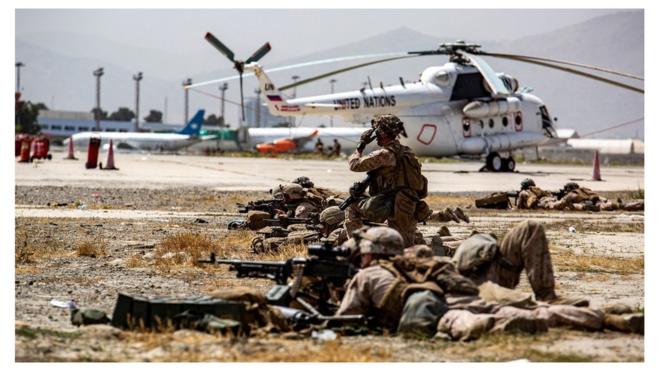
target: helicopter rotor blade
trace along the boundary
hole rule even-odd
[[[323,74],[302,80],[298,81],[294,83],[283,86],[278,89],[281,91],[286,90],[316,81],[327,77],[346,72],[368,66],[376,64],[383,63],[391,61],[404,59],[417,57],[421,55],[405,55],[401,56],[388,58],[368,62],[346,67],[328,72]]]
[[[489,56],[498,58],[515,60],[521,62],[539,65],[545,67],[560,70],[565,72],[574,74],[602,82],[622,88],[644,94],[644,90],[631,85],[626,84],[613,80],[609,79],[596,75],[588,73],[578,70],[566,67],[556,65],[538,60],[531,59],[527,59],[522,57],[514,56],[506,56],[506,57],[499,55],[497,56],[493,55],[489,55]]]
[[[207,32],[204,37],[208,42],[224,55],[232,62],[235,62],[234,55],[233,51],[232,51],[211,33]]]
[[[501,97],[505,97],[511,94],[511,93],[504,84],[503,82],[497,75],[490,65],[485,62],[484,60],[477,56],[463,51],[459,51],[457,52],[470,61],[479,71],[484,78],[490,89],[492,96],[497,98]]]
[[[332,58],[305,62],[271,68],[265,69],[264,72],[269,73],[276,72],[319,65],[332,63],[336,63],[360,59],[379,58],[402,56],[408,56],[410,52],[392,52],[388,53],[382,53],[359,55]],[[200,82],[191,85],[191,88],[201,87],[202,86],[215,84],[238,79],[238,76],[230,76],[222,78]],[[253,73],[247,73],[243,75],[246,77],[253,76]]]
[[[247,64],[258,61],[259,60],[266,54],[271,50],[271,46],[269,42],[267,42],[263,45],[250,56],[245,62]]]
[[[644,78],[639,76],[634,75],[597,66],[582,64],[574,62],[540,57],[520,55],[513,54],[495,53],[484,52],[480,55],[504,58],[522,58],[530,60],[536,60],[544,62],[550,62],[558,64],[563,64],[571,66],[579,67],[608,73],[620,76],[634,79],[644,81]]]

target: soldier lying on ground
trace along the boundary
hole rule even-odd
[[[471,223],[469,218],[459,206],[453,209],[448,207],[443,210],[435,211],[434,210],[426,221],[439,222],[444,223],[453,221],[459,224],[461,220],[466,223]]]
[[[643,314],[631,314],[630,307],[613,314],[589,308],[587,300],[575,300],[557,297],[554,287],[554,275],[543,225],[527,221],[510,230],[499,245],[491,235],[474,234],[461,245],[452,259],[445,257],[431,257],[429,247],[418,247],[403,257],[403,240],[396,231],[383,227],[359,230],[345,245],[359,249],[362,268],[349,283],[337,314],[362,314],[374,316],[384,328],[417,335],[431,336],[436,335],[457,340],[474,339],[486,332],[513,330],[532,332],[546,331],[548,327],[568,326],[577,329],[596,331],[606,328],[621,331],[643,333]],[[530,296],[514,290],[524,268],[535,295],[535,300]]]
[[[319,216],[319,225],[291,224],[285,228],[277,227],[264,227],[257,232],[258,234],[251,242],[252,249],[256,253],[260,253],[276,251],[284,244],[309,243],[318,241],[322,239],[329,241],[336,246],[344,243],[347,239],[346,233],[343,226],[344,218],[344,212],[340,210],[337,206],[332,206],[322,211]]]

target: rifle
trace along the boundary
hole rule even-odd
[[[373,171],[368,171],[366,177],[362,181],[354,183],[349,190],[350,195],[346,200],[339,205],[340,210],[344,210],[354,203],[365,197],[364,193],[369,185],[374,175]]]
[[[262,211],[270,213],[271,215],[274,214],[273,210],[277,209],[282,210],[286,210],[286,202],[282,199],[275,199],[258,200],[254,201],[250,201],[246,204],[237,203],[238,211],[240,213],[246,213],[252,210]]]
[[[293,224],[319,224],[319,213],[314,213],[308,218],[299,218],[283,216],[279,216],[275,218],[271,219],[263,219],[267,226],[281,227],[285,228]]]
[[[331,328],[342,327],[349,325],[367,327],[369,319],[363,315],[322,315],[312,308],[312,311],[308,312],[283,306],[274,305],[273,307],[279,310],[282,315],[293,325],[294,330],[297,330],[310,327],[312,325],[321,326],[325,328]]]
[[[357,268],[348,260],[351,252],[348,248],[332,247],[331,241],[320,244],[311,244],[308,248],[308,257],[296,257],[283,261],[243,261],[236,259],[216,259],[215,253],[211,253],[210,260],[199,260],[198,262],[204,264],[212,264],[229,265],[231,270],[236,272],[236,278],[261,278],[274,280],[277,284],[267,293],[266,298],[269,304],[282,305],[286,306],[293,300],[306,298],[316,302],[320,312],[325,313],[334,313],[337,306],[329,301],[332,296],[331,287],[340,287],[357,272]],[[309,286],[311,292],[304,292],[299,288],[303,277],[312,278],[312,282]],[[291,284],[286,285],[290,278],[294,278]]]

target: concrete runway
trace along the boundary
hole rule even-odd
[[[116,171],[85,170],[86,152],[76,152],[77,161],[63,159],[65,152],[54,151],[52,161],[41,161],[30,164],[16,163],[15,171],[16,185],[52,185],[56,186],[138,188],[162,188],[186,186],[201,186],[221,190],[264,190],[303,175],[309,176],[317,185],[338,190],[347,190],[352,183],[363,178],[365,174],[350,172],[346,160],[291,160],[268,158],[240,158],[170,155],[157,155],[134,153],[115,153],[115,165],[121,169]],[[591,181],[592,171],[591,166],[572,166],[529,164],[518,164],[516,173],[478,173],[481,162],[461,162],[457,163],[424,163],[422,169],[429,181],[429,192],[492,192],[518,189],[521,180],[528,177],[533,178],[540,187],[553,190],[561,188],[565,183],[572,180],[596,191],[635,190],[644,187],[644,167],[601,167],[602,182]],[[105,163],[106,154],[102,153],[100,157]]]

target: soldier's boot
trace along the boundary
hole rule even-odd
[[[440,227],[437,233],[440,237],[452,236],[447,226],[445,225],[444,225]]]
[[[615,314],[606,314],[604,318],[604,322],[605,328],[616,331],[628,333],[644,334],[644,313],[630,313],[621,315]]]
[[[607,314],[614,314],[618,315],[632,313],[634,312],[632,308],[629,305],[621,303],[612,303],[614,304],[609,304],[602,308],[602,311]]]
[[[505,332],[521,332],[533,334],[535,333],[548,332],[548,325],[547,321],[543,319],[537,318],[515,317],[508,321],[502,326],[497,326],[492,330],[501,330]]]
[[[458,216],[454,213],[455,212],[448,207],[443,211],[455,222],[458,223],[460,223],[460,218],[459,220]]]
[[[454,211],[454,213],[459,219],[464,221],[466,223],[470,223],[470,219],[469,218],[460,207],[456,207]]]

